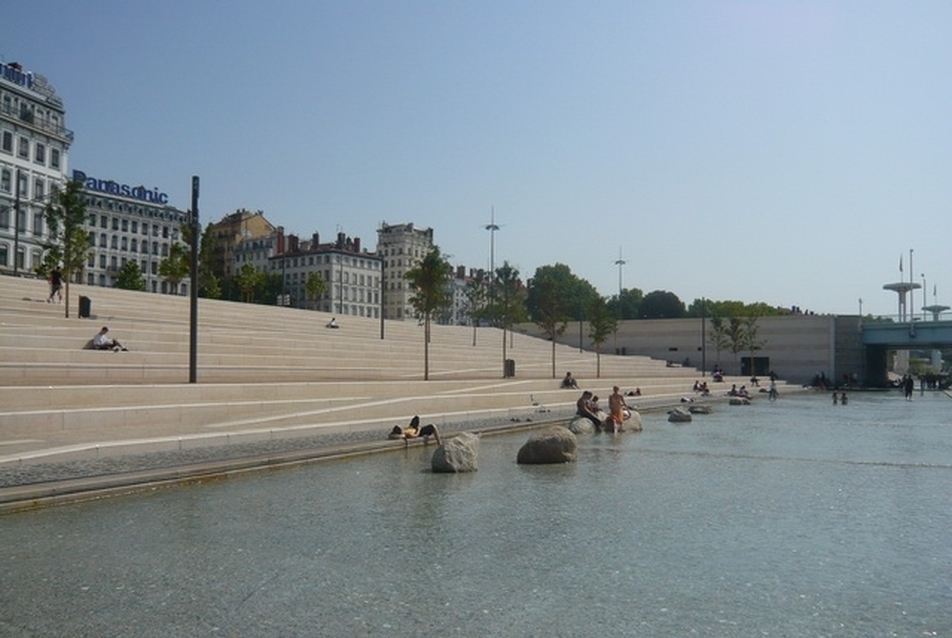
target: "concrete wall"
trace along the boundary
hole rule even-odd
[[[763,317],[758,320],[758,338],[764,342],[763,347],[755,352],[755,358],[769,358],[768,367],[790,383],[808,383],[819,373],[825,374],[827,378],[839,381],[844,374],[855,374],[862,382],[864,358],[858,316],[843,316],[792,315],[781,317]],[[709,372],[717,362],[730,374],[741,374],[741,358],[750,356],[749,352],[734,354],[728,351],[717,352],[711,344],[710,323],[705,321],[704,334],[706,338],[702,338],[702,321],[698,319],[675,319],[671,320],[632,320],[619,322],[617,333],[602,345],[602,352],[632,355],[643,355],[680,364],[688,358],[690,366],[700,369],[703,359]],[[557,342],[576,347],[580,345],[579,322],[570,322]],[[595,350],[588,336],[589,326],[583,321],[581,328],[581,348]],[[542,332],[533,324],[520,324],[516,330],[538,336]]]

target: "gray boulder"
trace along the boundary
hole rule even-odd
[[[681,407],[676,407],[668,413],[668,421],[674,423],[687,423],[692,421],[692,416],[688,409]]]
[[[691,405],[689,408],[689,412],[693,414],[711,414],[713,411],[710,405]]]
[[[581,416],[575,416],[567,427],[573,434],[592,434],[595,430],[593,422],[588,418]]]
[[[479,436],[465,432],[459,434],[438,447],[432,456],[431,463],[432,471],[436,473],[457,473],[478,471]]]
[[[743,397],[731,397],[729,401],[729,405],[751,405],[750,399]]]
[[[552,426],[532,433],[527,441],[517,453],[517,464],[550,464],[572,462],[577,461],[577,440],[575,434],[566,427],[562,426]]]

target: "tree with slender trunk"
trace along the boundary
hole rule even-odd
[[[160,262],[158,271],[160,276],[169,284],[169,294],[178,294],[180,282],[189,276],[191,268],[190,263],[190,254],[182,244],[178,243],[173,243],[170,248],[168,257]]]
[[[438,247],[434,246],[417,265],[406,272],[405,277],[414,292],[409,301],[417,317],[424,325],[424,380],[429,380],[429,350],[431,323],[434,314],[452,304],[452,297],[448,287],[453,271],[452,266],[441,253]]]
[[[480,268],[474,276],[467,282],[465,295],[467,303],[467,313],[473,325],[473,346],[477,346],[477,328],[481,320],[487,316],[488,298],[488,289],[486,273]]]
[[[552,379],[556,378],[556,340],[566,331],[568,313],[562,306],[560,299],[555,293],[555,284],[550,280],[535,281],[529,292],[529,297],[536,299],[536,304],[533,317],[534,321],[552,345]]]
[[[600,378],[600,360],[601,346],[608,338],[612,334],[617,330],[617,318],[612,314],[606,301],[603,297],[597,297],[590,302],[588,307],[589,323],[589,337],[595,345],[597,366],[596,371],[596,378]]]
[[[527,295],[520,279],[518,270],[505,261],[503,265],[496,269],[494,285],[495,291],[495,297],[491,314],[496,327],[502,328],[502,352],[504,376],[508,376],[508,370],[505,363],[508,359],[507,350],[507,331],[512,338],[512,324],[525,320],[526,316],[525,300]]]
[[[90,241],[90,233],[83,227],[86,220],[86,204],[82,182],[77,180],[68,181],[64,188],[55,193],[52,199],[46,206],[44,214],[48,230],[48,241],[43,245],[46,252],[43,262],[55,265],[59,265],[65,282],[65,317],[69,318],[69,284],[76,276],[81,274],[92,252]]]

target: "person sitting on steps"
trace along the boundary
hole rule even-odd
[[[561,383],[561,388],[566,389],[578,389],[578,384],[575,378],[573,377],[571,372],[567,372]]]
[[[108,350],[110,349],[116,352],[121,351],[119,350],[125,351],[129,350],[116,340],[106,335],[110,329],[104,325],[101,330],[95,335],[92,341],[93,348],[99,350]]]

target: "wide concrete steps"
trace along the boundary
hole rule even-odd
[[[469,419],[490,413],[523,420],[546,410],[573,410],[579,391],[558,389],[560,377],[570,369],[583,386],[607,398],[612,385],[643,390],[636,403],[666,400],[689,394],[697,372],[641,357],[600,356],[563,345],[555,346],[556,368],[553,378],[551,342],[519,334],[506,334],[506,357],[516,361],[516,377],[503,379],[503,332],[489,328],[473,328],[434,325],[429,350],[429,381],[424,381],[423,328],[414,322],[385,322],[383,340],[379,319],[343,316],[338,331],[324,328],[330,314],[203,299],[199,301],[197,383],[189,384],[189,303],[185,298],[71,285],[72,317],[65,319],[63,306],[45,303],[46,283],[0,276],[0,463],[99,454],[102,449],[132,451],[302,435],[331,428],[380,427],[382,432],[416,414],[434,422]],[[117,353],[83,349],[102,324],[131,350]],[[79,294],[93,299],[93,319],[77,319]]]

